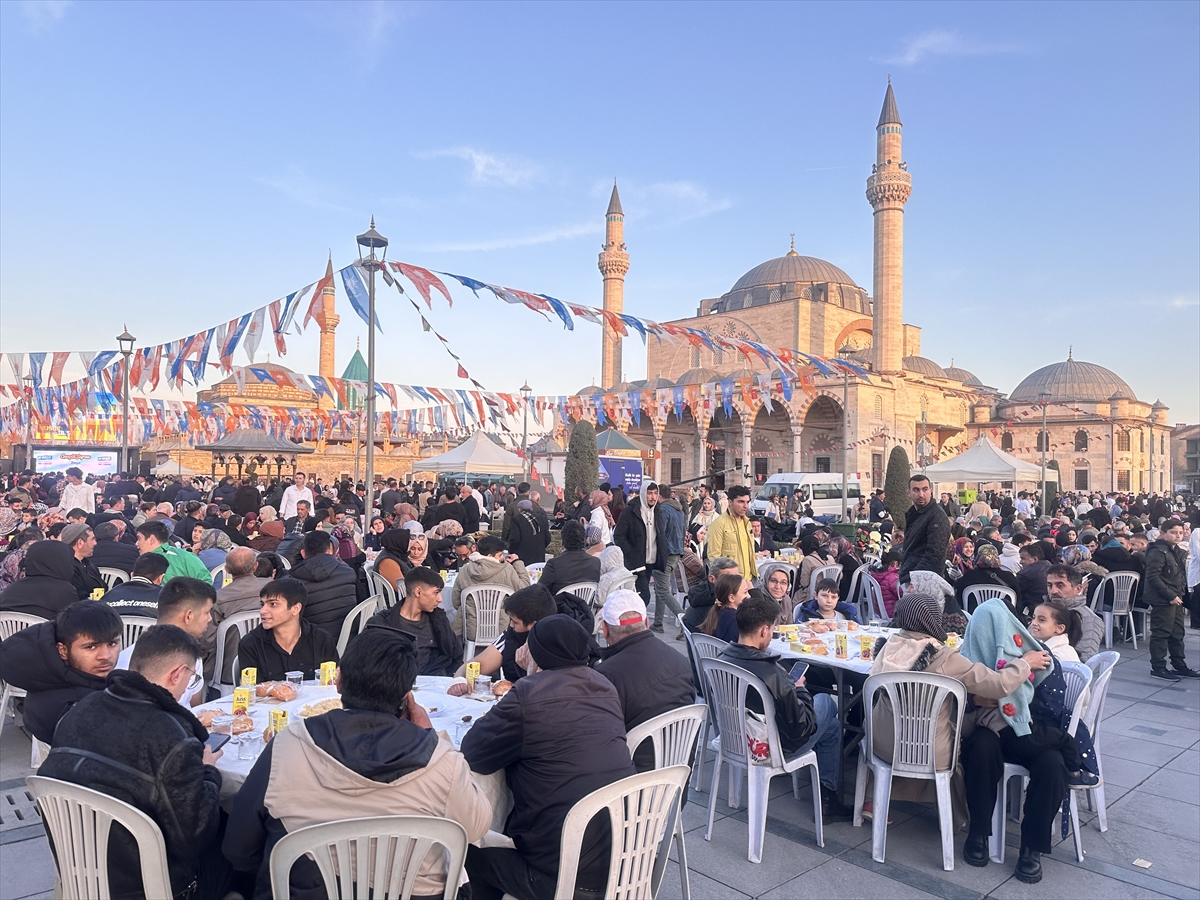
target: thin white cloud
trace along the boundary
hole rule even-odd
[[[643,221],[647,227],[663,228],[676,225],[728,209],[734,204],[730,199],[713,195],[707,188],[694,182],[683,180],[668,182],[657,182],[644,185],[628,183],[621,187],[623,205],[629,218]],[[598,193],[606,194],[612,188],[605,186]]]
[[[427,252],[463,252],[490,251],[546,244],[604,232],[603,222],[598,222],[559,227],[528,235],[518,235],[487,240],[439,243],[424,245],[420,249]]]
[[[1027,45],[1013,42],[992,42],[980,41],[949,30],[930,30],[917,35],[909,39],[898,53],[883,58],[879,61],[904,66],[915,65],[930,57],[941,56],[965,56],[1009,54],[1027,52]]]
[[[258,182],[274,189],[295,203],[317,209],[342,212],[349,210],[335,200],[336,190],[312,177],[299,166],[290,165],[283,172],[276,175],[260,177]]]
[[[530,161],[514,157],[506,157],[486,152],[476,148],[461,146],[415,154],[419,158],[425,159],[448,158],[457,158],[468,162],[470,166],[469,180],[475,184],[492,185],[518,186],[531,182],[539,175],[539,167]]]
[[[21,0],[20,9],[31,31],[39,33],[51,27],[63,19],[69,9],[73,4],[73,0]]]

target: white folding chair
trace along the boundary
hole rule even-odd
[[[530,564],[525,567],[527,573],[531,584],[535,583],[540,579],[546,563],[538,563]]]
[[[659,770],[673,766],[690,766],[693,757],[697,734],[708,716],[708,707],[704,704],[696,704],[671,710],[631,728],[625,737],[631,756],[646,739],[652,742],[654,757],[654,769]],[[674,838],[677,851],[682,900],[689,900],[690,892],[682,816],[678,816],[675,827]]]
[[[225,563],[223,563],[210,570],[210,575],[214,589],[219,590],[229,580],[227,575]]]
[[[765,835],[770,780],[777,775],[792,774],[794,797],[800,799],[799,769],[810,767],[817,845],[824,846],[818,761],[814,750],[788,758],[784,757],[775,718],[774,699],[763,682],[744,668],[717,659],[704,659],[700,663],[707,687],[708,702],[715,712],[720,732],[717,741],[717,754],[711,784],[705,840],[711,840],[717,794],[722,762],[729,765],[729,806],[739,807],[743,769],[748,779],[749,862],[760,863]],[[750,758],[746,720],[748,693],[753,689],[761,700],[770,761],[759,765]]]
[[[1133,572],[1111,572],[1100,581],[1093,596],[1093,607],[1102,605],[1107,585],[1112,585],[1112,607],[1108,610],[1093,608],[1104,620],[1106,649],[1111,649],[1115,620],[1122,620],[1122,636],[1127,622],[1130,631],[1134,649],[1137,650],[1137,629],[1133,617],[1134,613],[1140,613],[1144,616],[1143,629],[1148,611],[1133,609],[1133,600],[1141,576]]]
[[[570,593],[580,598],[583,602],[587,604],[589,609],[595,609],[602,605],[598,603],[598,583],[592,582],[577,582],[562,587],[559,591],[560,593],[565,592]]]
[[[321,874],[327,896],[349,898],[372,896],[376,900],[409,900],[418,874],[445,871],[444,900],[453,900],[457,893],[467,849],[467,834],[459,823],[449,819],[429,816],[382,816],[331,821],[298,829],[282,837],[272,850],[270,861],[271,893],[278,900],[290,899],[290,872],[295,862],[306,855],[314,861]],[[425,861],[432,853],[432,867],[425,867]]]
[[[877,619],[881,624],[886,625],[890,622],[883,600],[881,586],[867,571],[859,581],[857,603],[861,621],[865,624]]]
[[[398,601],[396,588],[377,572],[372,569],[368,574],[369,581],[374,594],[381,596],[384,608],[389,608],[396,605]]]
[[[231,682],[223,682],[223,670],[226,651],[227,637],[230,631],[236,631],[238,642],[261,623],[261,617],[258,611],[250,611],[229,616],[220,623],[215,642],[215,662],[213,678],[210,685],[223,695],[232,693],[233,687],[239,682],[236,663],[236,652],[234,653],[235,664],[231,671]]]
[[[707,686],[701,671],[700,662],[705,659],[715,659],[719,657],[727,645],[725,641],[702,633],[689,631],[685,629],[684,633],[693,670],[694,678],[699,690],[701,699],[707,700]],[[693,790],[700,791],[702,787],[704,761],[710,735],[710,728],[713,735],[718,731],[713,711],[710,704],[709,713],[702,728],[702,735],[697,747],[697,761],[694,767],[692,785]]]
[[[611,833],[611,852],[604,896],[608,898],[654,898],[658,892],[667,857],[665,838],[669,837],[680,814],[681,799],[688,777],[688,767],[679,765],[627,777],[588,794],[575,803],[564,821],[560,850],[560,865],[554,897],[569,898],[574,896],[584,833],[591,819],[607,809]],[[511,895],[505,894],[505,900],[515,900]]]
[[[34,625],[41,624],[47,620],[28,614],[12,612],[0,612],[0,642],[20,631]],[[8,710],[10,700],[25,697],[26,691],[0,680],[0,733],[1,733]]]
[[[123,649],[133,646],[143,631],[156,624],[156,620],[145,616],[123,615],[119,617],[122,623],[123,641]]]
[[[1089,697],[1081,719],[1092,738],[1096,753],[1099,783],[1089,788],[1073,788],[1072,793],[1079,790],[1085,791],[1089,809],[1096,808],[1099,831],[1107,832],[1107,817],[1102,756],[1099,749],[1099,733],[1104,720],[1103,712],[1114,668],[1120,657],[1118,651],[1103,651],[1088,658],[1086,664],[1093,672],[1092,682],[1089,688]]]
[[[490,643],[500,635],[499,618],[504,600],[514,592],[509,586],[496,584],[479,584],[465,589],[461,595],[462,607],[464,618],[465,659],[473,659],[476,645]],[[466,611],[469,606],[473,606],[476,613],[475,637],[471,639],[466,637]]]
[[[934,780],[936,788],[944,871],[954,871],[954,820],[949,783],[956,768],[966,696],[964,685],[955,679],[930,673],[895,672],[868,676],[863,689],[863,701],[865,737],[860,746],[855,788],[854,827],[862,826],[867,770],[871,769],[874,779],[873,790],[872,857],[877,862],[885,862],[887,823],[893,777]],[[893,714],[893,758],[889,763],[875,753],[873,715],[876,693],[884,692]],[[940,768],[937,756],[937,732],[941,708],[951,700],[956,705],[950,711],[953,736],[948,766]]]
[[[347,615],[344,620],[337,643],[339,658],[343,655],[351,638],[362,631],[368,619],[377,612],[380,600],[378,596],[373,596],[356,605]]]
[[[865,552],[861,554],[863,559],[868,566],[879,567],[881,564],[881,556],[869,552]]]
[[[103,793],[78,785],[40,776],[28,776],[26,781],[50,838],[57,878],[53,896],[66,899],[110,897],[108,851],[110,830],[114,820],[126,829],[137,842],[143,890],[146,897],[170,897],[175,895],[170,882],[164,838],[157,824],[146,814],[131,805]]]
[[[980,604],[990,599],[1001,598],[1005,599],[1011,610],[1016,608],[1016,594],[1011,588],[989,585],[972,585],[963,589],[962,608],[969,613],[973,613]]]
[[[125,583],[131,580],[131,575],[124,570],[114,567],[98,567],[98,571],[108,590],[110,590],[118,584]]]
[[[851,574],[851,579],[846,593],[847,601],[854,604],[860,593],[860,583],[863,578],[869,578],[869,565],[865,563],[856,568]],[[864,625],[867,620],[863,620]]]
[[[1017,764],[1005,763],[992,818],[992,834],[989,838],[989,856],[996,863],[1004,863],[1006,841],[1006,803],[1015,816],[1020,807],[1022,796],[1029,777],[1028,769]],[[1067,732],[1074,737],[1088,698],[1088,690],[1092,677],[1092,670],[1083,663],[1060,662],[1067,686],[1063,704],[1073,710]],[[1074,801],[1074,791],[1071,791],[1070,818],[1074,839],[1077,861],[1082,863],[1084,858],[1077,806]],[[1020,790],[1013,790],[1013,799],[1008,797],[1010,781],[1014,778],[1020,778]]]

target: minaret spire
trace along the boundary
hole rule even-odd
[[[336,292],[334,284],[334,273],[330,251],[325,274],[322,283],[320,300],[324,316],[319,321],[320,326],[318,374],[327,380],[336,377],[335,352],[335,332],[340,319],[335,310]],[[327,395],[322,394],[318,402],[320,408],[333,408],[336,402]]]
[[[598,260],[598,266],[603,278],[603,310],[618,315],[623,311],[624,280],[629,268],[629,258],[623,239],[623,223],[624,217],[615,180],[606,215],[606,239]],[[602,334],[602,360],[601,387],[608,389],[620,381],[622,376],[622,337],[606,325]]]

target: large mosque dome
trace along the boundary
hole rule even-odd
[[[866,290],[856,284],[844,270],[823,259],[799,255],[793,247],[783,256],[768,260],[752,268],[739,278],[727,293],[718,299],[702,302],[699,314],[725,313],[780,302],[792,302],[798,299],[835,304],[863,315],[871,315],[871,302]]]
[[[761,263],[744,274],[732,287],[730,293],[760,287],[794,283],[832,283],[856,286],[850,276],[838,267],[824,260],[800,255],[792,251],[784,256]]]
[[[1115,394],[1126,395],[1129,399],[1136,396],[1124,380],[1110,370],[1097,364],[1075,360],[1069,355],[1068,359],[1040,368],[1026,377],[1012,392],[1009,399],[1016,402],[1038,402],[1043,392],[1049,393],[1049,402],[1078,401],[1107,401]]]

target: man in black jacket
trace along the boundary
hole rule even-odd
[[[793,683],[788,671],[779,663],[780,657],[767,652],[778,616],[778,605],[770,601],[751,598],[742,602],[737,611],[738,643],[728,645],[719,658],[749,671],[763,682],[774,700],[775,716],[783,757],[790,758],[816,749],[822,787],[822,810],[824,818],[846,818],[847,812],[840,799],[840,730],[836,703],[829,694],[821,693],[815,699],[808,693],[803,676]],[[762,714],[762,700],[752,690],[747,697],[747,709]]]
[[[474,900],[499,900],[505,892],[524,898],[554,900],[563,823],[572,806],[589,793],[636,773],[625,740],[624,720],[617,691],[606,678],[588,667],[590,635],[578,622],[566,615],[553,615],[538,621],[530,631],[527,646],[535,670],[515,684],[511,691],[469,730],[462,742],[462,752],[473,770],[486,775],[503,769],[515,803],[505,828],[516,849],[468,847],[467,870]],[[608,871],[610,847],[609,823],[598,818],[585,831],[579,865],[576,897],[583,891],[602,897]]]
[[[463,507],[465,518],[464,533],[472,534],[478,531],[481,517],[480,503],[476,498],[470,486],[464,482],[459,489],[459,501]]]
[[[687,657],[658,640],[649,629],[645,603],[633,591],[621,590],[610,593],[602,609],[602,630],[607,645],[595,669],[613,682],[621,702],[626,731],[656,716],[697,702],[692,673]],[[654,769],[653,745],[645,740],[632,754],[638,772]]]
[[[909,479],[909,495],[913,505],[906,513],[905,538],[903,545],[903,556],[899,574],[900,583],[907,584],[909,572],[917,570],[931,571],[944,578],[950,534],[950,522],[941,507],[934,501],[931,484],[926,475],[916,474]]]
[[[452,483],[442,491],[437,505],[430,504],[420,522],[427,531],[442,521],[452,519],[458,522],[466,531],[467,517],[463,504],[459,500],[459,489]]]
[[[400,603],[374,615],[367,621],[366,627],[387,626],[407,635],[415,644],[419,674],[431,676],[453,676],[463,661],[464,646],[462,638],[454,633],[445,611],[440,607],[441,595],[444,584],[438,573],[423,566],[412,569],[404,577],[406,596]]]
[[[1159,538],[1148,548],[1145,558],[1146,583],[1145,597],[1151,608],[1151,636],[1150,640],[1151,674],[1169,681],[1178,681],[1180,677],[1200,678],[1200,673],[1187,667],[1183,640],[1185,609],[1183,602],[1187,594],[1187,552],[1179,546],[1183,539],[1184,527],[1179,519],[1167,519],[1162,525]],[[1172,670],[1165,669],[1168,652],[1171,658]]]
[[[93,601],[79,601],[63,610],[56,620],[29,627],[16,633],[0,644],[0,679],[28,692],[24,702],[24,720],[26,728],[41,742],[52,743],[58,721],[71,707],[88,695],[105,687],[105,678],[114,668],[121,649],[122,625],[118,614],[104,604]]]
[[[131,580],[120,584],[107,591],[100,601],[117,611],[119,615],[135,615],[158,619],[158,602],[162,581],[169,567],[169,560],[160,553],[146,553],[137,557],[132,569]]]
[[[271,580],[261,590],[261,624],[250,631],[238,644],[239,668],[257,668],[258,683],[284,680],[288,671],[300,671],[306,680],[315,679],[322,663],[339,661],[335,639],[320,628],[312,625],[302,616],[307,598],[307,591],[303,582],[289,577]]]
[[[290,576],[305,583],[308,593],[304,614],[306,622],[321,628],[336,639],[340,634],[345,617],[358,602],[358,581],[353,570],[336,556],[335,547],[328,534],[321,530],[314,530],[304,536],[302,554],[303,561],[292,569]]]
[[[546,562],[546,550],[551,540],[548,522],[544,512],[529,498],[518,501],[517,508],[511,518],[508,534],[508,551],[520,558],[524,565],[541,564]]]
[[[94,590],[107,588],[97,568],[90,558],[96,545],[96,539],[91,528],[81,524],[73,524],[68,526],[60,533],[60,542],[70,548],[74,556],[72,576],[71,580],[76,589],[78,600],[88,599]]]
[[[97,568],[104,567],[115,568],[130,573],[138,556],[136,546],[118,541],[120,534],[119,526],[110,521],[105,521],[97,525],[94,531],[96,542],[90,560]]]
[[[600,575],[600,563],[599,558],[588,553],[584,548],[586,533],[584,526],[578,521],[569,519],[563,525],[561,532],[561,539],[564,552],[546,562],[539,583],[545,586],[552,594],[556,594],[568,585],[582,582],[598,583]]]
[[[227,892],[231,868],[220,854],[220,774],[214,764],[221,755],[206,748],[207,730],[178,701],[188,686],[200,677],[193,668],[201,649],[195,639],[176,626],[156,625],[143,632],[134,648],[129,670],[115,670],[107,677],[107,687],[82,699],[59,723],[52,752],[37,774],[88,787],[135,806],[153,819],[163,833],[171,885],[177,896],[194,885],[197,898],[220,898]],[[124,829],[117,828],[110,834],[108,864],[112,897],[141,896],[142,884],[137,844]]]
[[[659,497],[657,485],[652,482],[644,487],[642,494],[632,498],[622,511],[614,529],[613,542],[623,551],[625,568],[636,574],[637,591],[646,603],[650,602],[649,586],[652,572],[662,570],[666,556],[660,511],[656,509]]]

